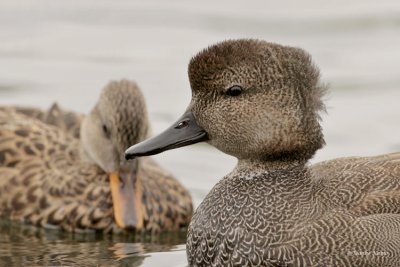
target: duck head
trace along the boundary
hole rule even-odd
[[[150,155],[174,148],[202,141],[206,141],[220,150],[241,160],[253,159],[269,161],[274,160],[308,160],[324,143],[323,136],[319,122],[319,111],[324,108],[321,98],[325,90],[319,81],[319,72],[309,56],[304,50],[252,39],[223,41],[202,51],[190,61],[188,72],[192,91],[192,100],[184,115],[175,124],[159,135],[129,148],[124,155],[129,159],[144,155]]]
[[[114,215],[117,225],[122,228],[127,228],[140,229],[143,224],[143,216],[141,206],[141,195],[140,181],[138,174],[138,160],[127,162],[124,157],[124,151],[128,145],[140,142],[146,138],[149,130],[147,113],[144,98],[140,90],[136,84],[130,81],[123,80],[110,82],[103,90],[98,101],[88,116],[86,116],[82,123],[80,135],[83,148],[89,158],[104,170],[110,177],[111,190],[113,201]]]

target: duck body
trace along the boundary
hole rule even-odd
[[[184,115],[169,128],[157,136],[129,148],[125,153],[126,159],[151,155],[170,149],[203,141],[238,159],[237,167],[215,185],[195,212],[188,229],[187,254],[190,266],[335,266],[399,266],[400,260],[400,153],[371,157],[340,158],[312,165],[307,162],[324,143],[319,113],[324,110],[322,98],[327,88],[320,82],[318,69],[304,50],[253,39],[226,40],[205,49],[192,58],[189,65],[189,76],[192,92],[192,100]]]
[[[399,210],[400,170],[399,165],[400,153],[390,155],[366,158],[348,158],[324,162],[308,167],[301,165],[255,172],[260,166],[239,166],[229,175],[224,178],[215,186],[195,212],[189,228],[188,241],[188,257],[190,266],[397,266],[400,255],[398,248],[400,247],[399,228],[400,214],[392,212]],[[385,230],[379,230],[384,224]]]
[[[69,112],[65,112],[58,107],[53,106],[49,111],[41,111],[24,113],[24,108],[0,108],[0,216],[48,228],[57,228],[77,232],[89,232],[93,231],[112,232],[120,232],[124,230],[115,222],[113,201],[110,185],[109,173],[103,169],[88,156],[79,137],[79,130],[84,116]],[[187,190],[169,173],[161,168],[151,159],[142,159],[137,163],[138,168],[136,176],[141,178],[136,190],[141,198],[138,208],[143,220],[137,231],[150,232],[172,231],[177,230],[187,225],[190,220],[192,209],[191,198]],[[126,80],[117,85],[126,84]]]
[[[0,107],[0,111],[9,113],[13,112],[22,115],[24,115],[30,118],[36,119],[44,123],[55,126],[65,133],[68,133],[79,139],[80,135],[80,128],[84,115],[80,113],[68,111],[61,109],[59,105],[55,101],[48,110],[44,110],[39,108],[30,107],[12,106],[4,106]]]

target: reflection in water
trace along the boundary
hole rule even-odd
[[[113,253],[115,257],[119,260],[125,259],[130,257],[139,256],[143,254],[144,252],[144,248],[142,244],[140,243],[116,243],[108,249],[113,252]]]
[[[148,253],[174,250],[178,244],[183,244],[185,241],[185,232],[171,233],[151,236],[147,235],[139,236],[127,235],[79,234],[68,233],[56,230],[43,229],[25,225],[21,225],[5,220],[0,220],[0,266],[108,266],[141,266]]]

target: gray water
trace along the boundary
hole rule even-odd
[[[329,114],[323,114],[323,124],[327,145],[314,157],[313,162],[344,156],[371,155],[400,151],[400,2],[396,0],[316,1],[226,1],[131,1],[127,0],[105,1],[0,0],[0,105],[26,105],[47,108],[55,101],[65,108],[82,112],[90,110],[97,98],[102,87],[111,79],[126,78],[136,80],[146,96],[154,133],[158,133],[169,125],[184,111],[190,100],[190,91],[187,75],[187,63],[195,53],[211,44],[225,39],[240,38],[258,38],[303,48],[310,52],[322,71],[323,81],[329,84],[330,92],[326,99]],[[1,222],[0,227],[0,266],[118,266],[186,266],[184,232],[148,237],[88,235],[74,235]],[[167,152],[154,158],[173,173],[191,190],[196,207],[215,183],[235,165],[236,160],[204,144]]]

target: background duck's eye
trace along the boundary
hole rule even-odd
[[[104,123],[102,126],[103,132],[107,138],[109,136],[109,132],[108,128]]]
[[[239,85],[235,85],[231,87],[226,91],[226,93],[227,95],[232,96],[237,96],[241,94],[243,90],[242,87],[238,86]]]

